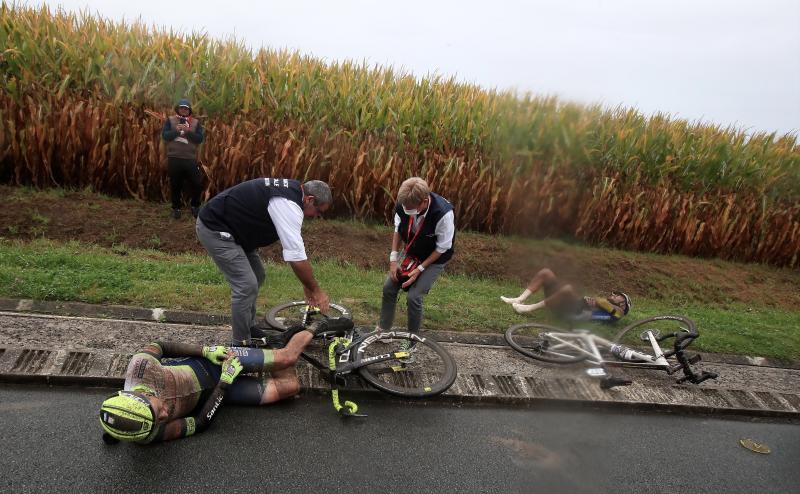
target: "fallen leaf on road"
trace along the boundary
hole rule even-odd
[[[765,444],[756,442],[751,439],[741,439],[739,442],[741,446],[742,446],[751,451],[762,454],[769,454],[771,451],[769,447]]]

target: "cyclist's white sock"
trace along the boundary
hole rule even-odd
[[[528,305],[521,304],[517,303],[512,304],[514,310],[518,313],[522,314],[531,312],[545,307],[544,300],[536,303]]]
[[[516,303],[520,303],[527,299],[532,293],[529,289],[525,289],[522,294],[518,297],[514,298],[502,296],[500,297],[503,302],[510,304]]]

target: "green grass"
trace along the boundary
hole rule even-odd
[[[225,313],[229,310],[229,289],[222,276],[208,257],[188,254],[172,255],[152,250],[107,249],[73,242],[63,244],[45,240],[36,240],[31,242],[0,241],[0,296],[25,298],[123,304]],[[734,353],[783,358],[800,358],[800,312],[727,303],[719,305],[701,304],[673,305],[666,299],[650,299],[639,297],[635,309],[635,319],[663,313],[685,314],[697,322],[702,336],[695,344],[697,349],[713,352]],[[515,282],[445,274],[434,286],[425,303],[424,328],[500,333],[514,323],[535,320],[553,324],[546,313],[524,318],[499,301],[499,295],[516,294],[521,290]],[[315,274],[332,299],[351,308],[358,323],[373,324],[377,322],[384,272],[364,270],[335,260],[314,263]],[[261,312],[269,306],[302,297],[302,288],[287,265],[268,263],[267,282],[259,298]],[[609,335],[617,332],[623,326],[606,326],[592,325],[600,333]],[[401,295],[396,324],[404,325],[404,300]]]

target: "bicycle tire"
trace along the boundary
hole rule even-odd
[[[627,335],[630,339],[630,333],[636,329],[646,324],[663,321],[675,321],[686,325],[685,329],[692,333],[697,333],[696,323],[690,319],[684,316],[668,315],[659,315],[637,321],[623,328],[614,338],[613,342],[629,345],[636,340],[624,340]]]
[[[540,336],[542,332],[549,332],[568,333],[570,332],[559,328],[542,324],[534,323],[523,323],[509,327],[506,331],[504,335],[505,340],[513,349],[522,354],[531,358],[549,363],[560,364],[570,364],[580,362],[588,358],[588,355],[583,353],[575,355],[557,352],[554,350],[548,350],[550,342]],[[527,336],[520,333],[531,329],[537,333],[535,336]]]
[[[300,323],[302,318],[302,309],[308,304],[304,301],[292,301],[271,308],[268,312],[265,318],[266,324],[273,328],[284,332],[292,323]],[[338,304],[330,303],[330,317],[345,317],[352,320],[352,315],[348,308]],[[282,315],[281,312],[288,312]]]
[[[404,332],[394,331],[372,335],[353,348],[356,353],[355,362],[358,363],[372,355],[384,355],[398,350],[400,343],[407,341],[415,343],[414,362],[409,364],[403,364],[398,360],[391,360],[363,366],[357,369],[363,379],[379,390],[397,396],[409,398],[424,398],[439,395],[451,387],[457,376],[457,366],[455,360],[442,345],[428,337],[422,337]]]

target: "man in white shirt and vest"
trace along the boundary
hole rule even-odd
[[[201,209],[196,224],[197,236],[231,286],[232,340],[235,344],[259,335],[256,327],[256,302],[259,289],[267,277],[257,249],[280,240],[283,250],[283,260],[289,263],[303,287],[306,301],[327,313],[330,298],[318,285],[306,255],[301,229],[304,217],[316,217],[325,212],[333,201],[329,186],[324,181],[312,180],[302,184],[297,180],[277,178],[260,178],[244,182],[219,193]]]
[[[389,261],[389,273],[384,285],[379,326],[380,330],[390,330],[394,321],[397,298],[401,289],[407,290],[408,330],[414,334],[420,331],[423,312],[423,299],[454,253],[455,224],[453,206],[444,198],[430,191],[427,182],[419,177],[412,177],[402,183],[398,193],[394,220],[395,228]]]

